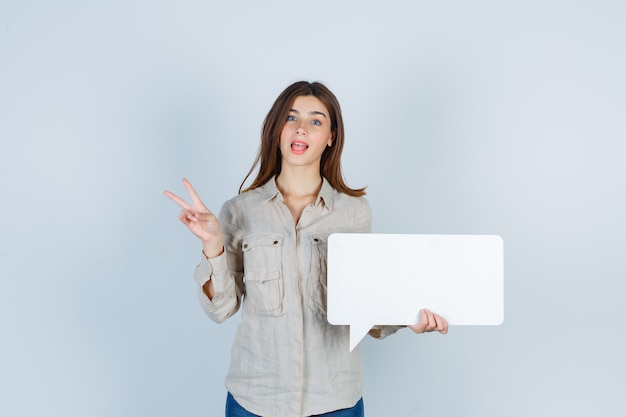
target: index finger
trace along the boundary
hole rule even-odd
[[[185,178],[183,178],[183,183],[189,194],[191,198],[194,203],[194,205],[196,204],[204,206],[197,193],[189,181]]]
[[[191,209],[191,207],[186,201],[169,191],[164,191],[164,194],[169,198],[175,202],[176,204],[185,209]]]

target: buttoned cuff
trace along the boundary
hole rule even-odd
[[[226,252],[225,250],[222,254],[214,258],[207,259],[202,252],[201,256],[201,260],[194,275],[196,281],[200,288],[203,288],[206,283],[210,280],[212,280],[214,291],[216,295],[223,292],[225,283],[223,277],[228,276],[228,269]]]

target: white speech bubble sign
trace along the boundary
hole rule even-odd
[[[427,308],[445,318],[450,325],[498,325],[502,323],[504,314],[503,295],[503,239],[498,235],[427,235],[405,234],[356,234],[336,233],[330,235],[328,240],[327,311],[329,324],[350,326],[350,352],[374,325],[408,325],[417,323],[420,309]]]

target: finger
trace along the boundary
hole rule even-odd
[[[204,221],[208,221],[208,222],[217,220],[217,218],[213,213],[209,212],[203,213],[205,212],[195,212],[194,215],[198,220]]]
[[[181,216],[182,216],[189,221],[194,223],[199,221],[198,216],[198,214],[193,211],[187,209],[183,209],[181,212]]]
[[[427,309],[424,309],[426,313],[426,315],[428,319],[428,324],[426,327],[426,331],[429,332],[433,331],[436,328],[437,324],[433,313]]]
[[[446,319],[444,318],[442,318],[443,322],[443,329],[441,330],[440,331],[441,334],[447,334],[448,332],[448,323]]]
[[[421,309],[419,313],[419,318],[420,318],[419,322],[413,325],[409,326],[415,333],[420,334],[425,332],[428,325],[428,318],[425,309]]]
[[[194,203],[194,205],[199,205],[204,206],[204,205],[200,199],[199,196],[189,181],[185,178],[184,177],[183,182],[183,183]]]
[[[447,324],[446,320],[442,317],[436,314],[434,314],[434,318],[436,322],[436,326],[434,330],[436,330],[443,334],[447,333]]]
[[[172,200],[178,205],[184,209],[189,209],[192,207],[187,203],[183,199],[172,193],[168,191],[164,191],[165,196],[166,196]]]
[[[192,222],[188,219],[187,219],[182,213],[178,215],[179,220],[185,225],[185,226],[190,227],[191,223]]]

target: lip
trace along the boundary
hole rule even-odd
[[[300,141],[293,141],[290,146],[293,153],[296,154],[301,154],[305,152],[309,147],[309,146],[306,142]]]

